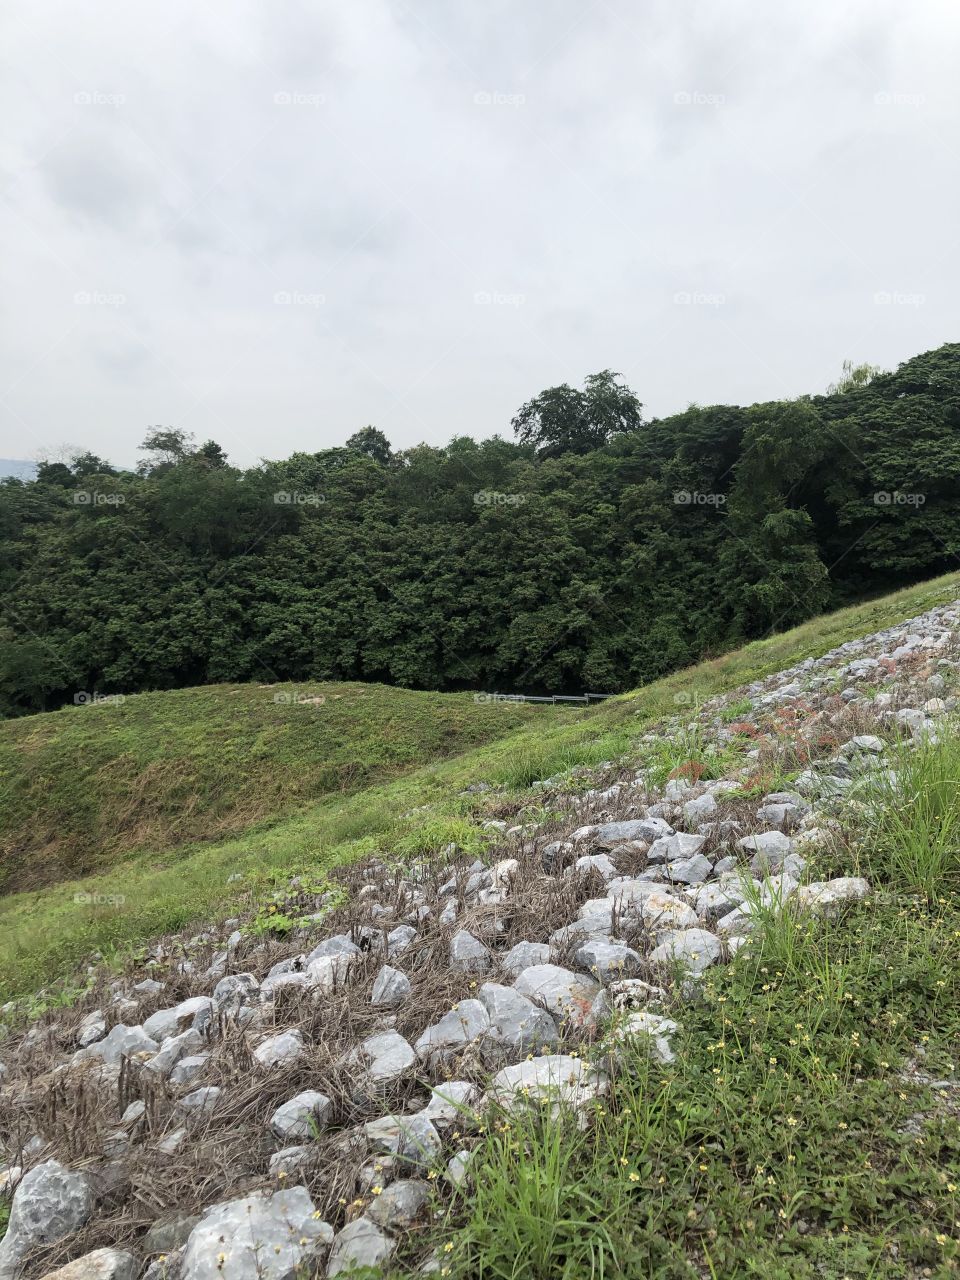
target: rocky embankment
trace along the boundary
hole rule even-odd
[[[472,789],[489,842],[487,857],[470,861],[451,849],[436,863],[403,866],[381,861],[347,869],[320,892],[297,880],[273,901],[194,936],[166,938],[122,971],[92,965],[89,991],[70,1009],[52,1009],[27,1026],[21,1010],[9,1007],[0,1056],[0,1196],[13,1196],[7,1233],[0,1245],[0,1280],[24,1277],[176,1280],[291,1280],[299,1274],[333,1275],[402,1256],[425,1273],[443,1269],[429,1245],[430,1225],[448,1197],[469,1184],[471,1154],[486,1118],[538,1099],[588,1114],[615,1079],[626,1043],[669,1061],[678,1025],[706,970],[731,962],[766,908],[827,913],[871,893],[867,879],[818,875],[825,851],[846,839],[845,813],[858,788],[887,772],[890,744],[937,733],[956,704],[959,608],[950,605],[680,714],[637,738],[636,758],[536,784],[525,804],[481,783]],[[655,763],[672,740],[677,762],[659,785]]]

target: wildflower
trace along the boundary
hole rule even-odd
[[[452,1241],[448,1241],[444,1246],[444,1252],[450,1253],[453,1250],[454,1246]]]
[[[791,1115],[786,1117],[786,1123],[791,1127],[796,1127],[799,1121],[793,1116]]]
[[[634,1183],[639,1181],[639,1175],[635,1172],[631,1172],[628,1176],[630,1182],[634,1182]]]

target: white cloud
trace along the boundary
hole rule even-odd
[[[128,464],[149,423],[165,423],[218,439],[238,463],[338,443],[367,421],[381,426],[397,446],[505,430],[518,403],[544,386],[609,366],[622,370],[652,413],[668,413],[692,401],[745,401],[823,388],[845,356],[888,365],[954,337],[958,11],[943,0],[876,0],[703,3],[671,0],[451,5],[440,0],[372,0],[356,5],[206,3],[45,5],[12,0],[5,13],[5,197],[0,223],[5,248],[0,456],[25,456],[66,437]],[[923,299],[922,305],[877,305],[882,294]]]

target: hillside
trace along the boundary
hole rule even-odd
[[[341,446],[239,470],[214,441],[195,448],[181,431],[155,432],[146,439],[142,473],[119,472],[92,454],[43,467],[35,483],[0,482],[0,716],[47,710],[92,693],[117,695],[230,681],[365,681],[423,689],[557,694],[628,691],[692,663],[834,608],[951,570],[960,551],[960,344],[947,344],[867,381],[790,401],[694,407],[665,419],[643,422],[635,395],[605,372],[600,407],[574,387],[551,388],[523,407],[519,440],[454,438],[443,448],[423,445],[395,453],[381,432],[368,427]],[[558,426],[545,411],[559,397],[564,409]]]
[[[138,695],[0,723],[0,892],[42,887],[109,868],[115,862],[192,843],[222,840],[243,831],[267,827],[327,797],[347,795],[443,757],[456,754],[545,715],[572,715],[532,704],[481,702],[467,695],[417,694],[389,687],[345,684],[227,686]]]
[[[643,726],[681,706],[689,706],[867,632],[891,624],[960,593],[960,576],[953,575],[833,614],[668,677],[630,695],[577,712],[548,712],[548,722],[533,707],[488,703],[492,743],[415,769],[392,781],[375,782],[347,797],[337,794],[233,838],[164,848],[161,844],[125,854],[113,844],[112,866],[82,878],[65,879],[61,865],[46,866],[55,881],[51,888],[0,895],[0,999],[30,992],[68,976],[90,951],[113,952],[209,916],[240,909],[300,870],[314,878],[330,867],[380,852],[435,855],[451,842],[480,851],[487,839],[472,817],[484,811],[483,795],[463,794],[465,788],[484,781],[504,786],[519,797],[531,783],[575,767],[595,765],[629,750]],[[96,721],[83,718],[89,707],[4,724],[3,732],[29,734],[31,725],[55,742],[64,741],[56,726],[76,726],[73,732],[94,735],[94,758],[111,751],[112,730],[104,737],[93,726],[110,727],[114,707],[92,708]],[[471,716],[473,701],[380,689],[377,697],[410,699],[410,706],[441,705]],[[14,838],[29,846],[33,826],[43,829],[49,818],[43,794],[33,812],[21,809],[20,827],[8,827]],[[215,692],[186,691],[145,697],[141,706],[185,708],[188,717],[192,696],[216,699]],[[191,768],[217,771],[219,766],[202,752]],[[532,726],[495,733],[517,723],[511,715],[536,717]],[[60,794],[71,794],[74,779],[69,771],[56,784]],[[266,761],[265,771],[279,778],[286,767]],[[284,739],[287,751],[299,750],[300,738]],[[264,716],[274,716],[273,702],[258,704]],[[208,721],[198,717],[193,724],[205,735]],[[70,819],[78,835],[89,829]],[[166,723],[178,716],[173,710],[161,716]],[[13,762],[14,777],[27,780]],[[44,861],[35,845],[38,870]],[[173,749],[163,736],[163,751]]]
[[[0,1054],[0,1185],[17,1186],[0,1252],[0,1276],[55,1280],[51,1269],[75,1258],[79,1273],[168,1280],[274,1280],[295,1275],[336,1277],[359,1265],[396,1280],[423,1274],[502,1280],[767,1276],[774,1280],[951,1276],[958,1261],[960,978],[960,825],[957,820],[960,577],[954,575],[751,645],[565,723],[539,719],[485,745],[340,802],[338,819],[324,804],[277,825],[262,838],[179,851],[169,867],[201,928],[163,936],[92,967],[81,986],[9,1006]],[[33,899],[32,977],[65,975],[82,935],[62,909],[65,885]],[[92,896],[125,887],[95,918],[130,919],[168,883],[134,863],[82,882]],[[154,902],[155,922],[172,913],[173,895]],[[8,969],[26,985],[25,950]],[[5,901],[30,915],[24,894]]]

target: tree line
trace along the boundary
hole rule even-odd
[[[515,439],[454,437],[444,448],[421,445],[395,453],[381,431],[367,426],[340,446],[240,470],[213,441],[197,446],[182,432],[158,426],[148,433],[136,471],[119,470],[92,453],[40,465],[35,481],[0,481],[0,715],[46,710],[87,697],[226,681],[365,680],[429,689],[552,693],[623,690],[830,608],[957,567],[960,535],[960,343],[909,359],[894,372],[848,368],[827,394],[745,406],[699,406],[646,422],[637,396],[609,369],[589,377],[582,388],[552,387],[522,406],[513,420]]]

